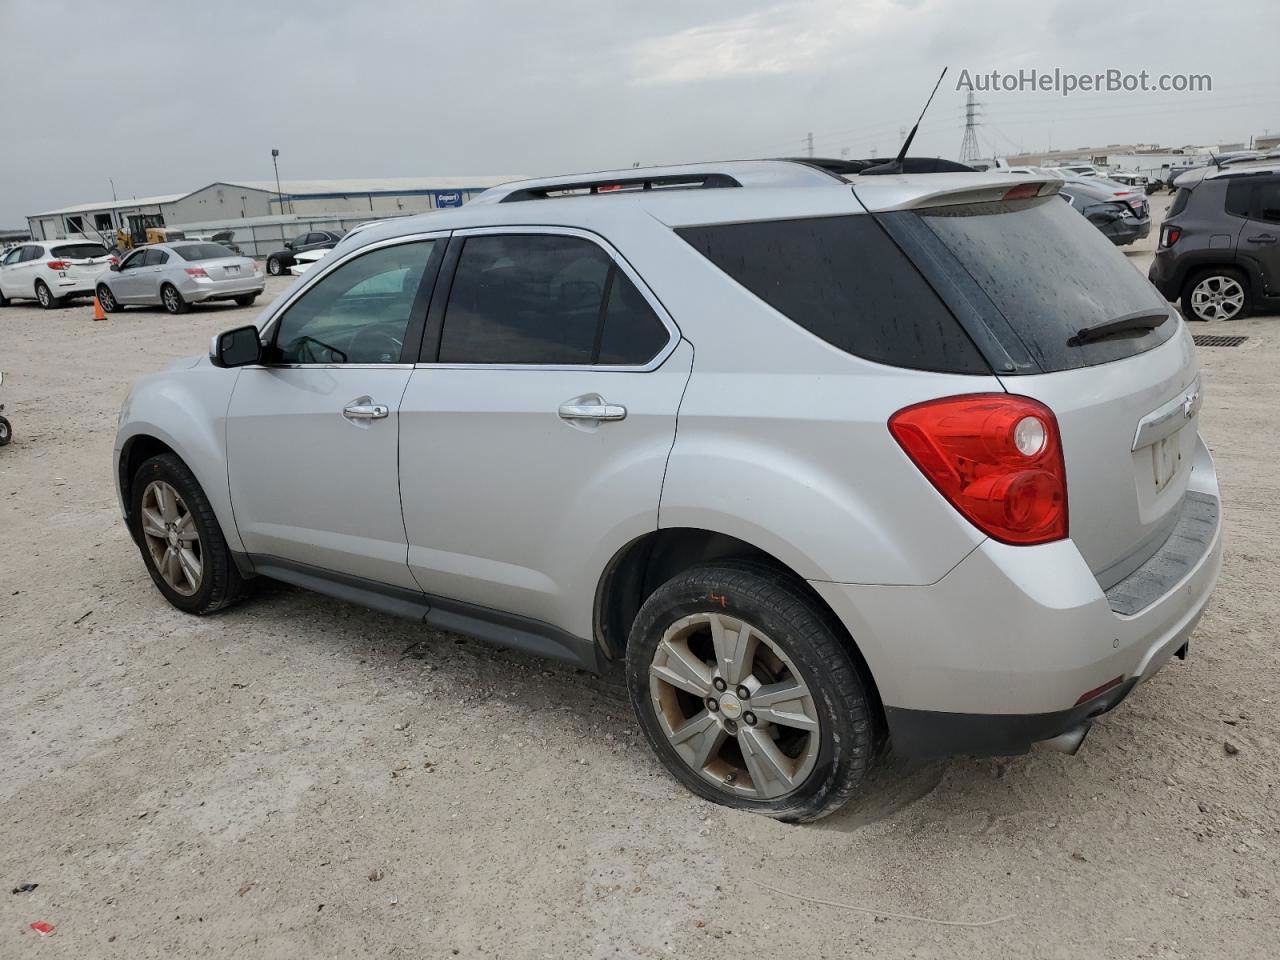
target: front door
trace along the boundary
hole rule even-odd
[[[691,369],[693,352],[637,277],[598,239],[579,231],[548,229],[537,232],[480,230],[457,232],[452,243],[462,245],[444,304],[445,279],[442,274],[424,345],[424,364],[414,371],[401,406],[401,487],[411,569],[425,592],[547,622],[582,638],[591,637],[590,613],[598,576],[614,551],[635,537],[656,529],[662,478],[675,433],[677,408]]]
[[[148,250],[144,248],[133,251],[121,261],[110,285],[116,300],[122,303],[131,303],[140,300],[143,292]]]
[[[437,235],[403,238],[349,255],[289,299],[265,328],[265,364],[242,369],[233,393],[226,425],[230,487],[237,528],[247,551],[261,560],[280,560],[408,589],[415,585],[408,569],[397,471],[399,406],[421,338],[422,318],[445,240]]]
[[[0,262],[0,292],[8,297],[23,296],[31,296],[33,284],[24,284],[23,279],[25,272],[21,266],[28,247],[20,246],[9,251]]]

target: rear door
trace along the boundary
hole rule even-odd
[[[591,636],[590,605],[598,576],[615,549],[656,526],[662,478],[675,433],[677,408],[691,369],[692,351],[642,281],[601,237],[567,228],[522,228],[518,231],[476,230],[455,233],[450,257],[457,260],[447,292],[444,278],[427,327],[423,362],[413,373],[401,407],[401,485],[411,570],[425,592],[551,623],[580,637]]]
[[[406,544],[397,471],[399,408],[421,337],[422,319],[442,252],[442,234],[400,238],[357,251],[312,281],[286,303],[267,327],[266,363],[240,370],[227,416],[228,473],[236,526],[247,551],[261,562],[307,567],[403,588],[416,586],[406,564]]]
[[[1253,179],[1249,218],[1240,234],[1238,246],[1239,255],[1252,261],[1262,275],[1265,288],[1270,296],[1280,295],[1280,175],[1270,175]]]
[[[1126,576],[1159,548],[1178,519],[1196,448],[1200,394],[1195,352],[1183,322],[1151,286],[1103,236],[1054,196],[1012,202],[963,204],[879,215],[913,246],[913,257],[941,262],[950,255],[957,266],[944,280],[931,276],[955,310],[982,317],[987,331],[1008,353],[992,363],[1007,391],[1039,400],[1054,410],[1061,431],[1068,485],[1070,536],[1105,589]],[[1159,326],[1095,340],[1079,337],[1081,331],[1125,316],[1165,316]]]

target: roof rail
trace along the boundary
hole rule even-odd
[[[468,202],[468,206],[567,197],[580,197],[621,193],[658,193],[670,189],[831,187],[840,181],[838,175],[810,164],[786,160],[731,160],[639,168],[629,168],[515,181],[490,188]]]
[[[502,197],[499,202],[506,203],[568,196],[593,195],[603,193],[675,188],[698,189],[737,188],[743,186],[738,180],[726,174],[711,172],[623,177],[612,176],[542,184],[516,189]]]

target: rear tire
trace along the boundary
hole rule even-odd
[[[45,309],[53,309],[61,305],[62,302],[61,298],[55,297],[51,292],[43,280],[37,280],[34,285],[36,298],[41,307]]]
[[[246,307],[253,305],[258,297],[257,293],[252,295],[238,296],[234,298],[234,302],[239,306]]]
[[[163,307],[171,314],[183,314],[189,310],[189,306],[175,287],[171,284],[166,283],[161,288],[161,299]]]
[[[268,258],[266,265],[268,274],[274,276],[280,276],[284,271],[283,265],[277,257],[273,256]]]
[[[1185,319],[1205,322],[1238,320],[1247,317],[1252,309],[1248,279],[1242,271],[1229,267],[1217,267],[1206,269],[1193,274],[1184,287],[1180,305]]]
[[[196,615],[207,615],[238,601],[244,592],[244,583],[207,497],[187,465],[174,454],[160,454],[145,461],[134,475],[130,489],[131,520],[147,570],[163,596],[177,609]]]
[[[876,710],[840,625],[789,576],[767,568],[727,562],[684,572],[658,588],[644,603],[631,630],[626,657],[627,686],[645,736],[670,773],[693,793],[713,802],[791,822],[814,821],[844,806],[870,769],[877,752]],[[739,640],[745,625],[748,639]]]
[[[123,309],[123,305],[116,301],[109,288],[104,284],[99,284],[96,291],[96,296],[105,313],[115,313],[119,312]]]
[[[0,416],[0,446],[8,445],[12,441],[13,434],[11,425],[7,418]]]

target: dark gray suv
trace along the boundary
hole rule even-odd
[[[1195,171],[1179,178],[1177,195],[1163,224],[1149,278],[1169,301],[1180,301],[1183,314],[1189,320],[1232,320],[1242,318],[1254,310],[1280,310],[1280,162],[1270,158],[1264,161],[1237,163]]]

